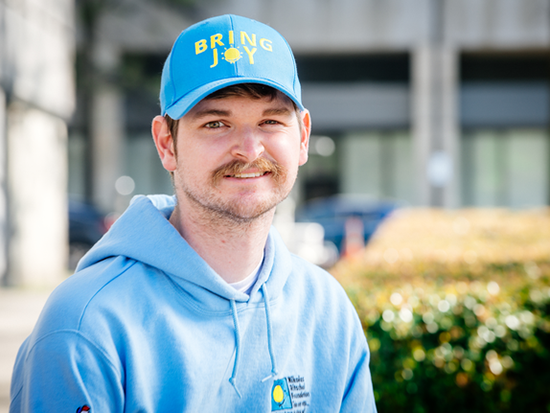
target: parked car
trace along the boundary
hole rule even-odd
[[[317,222],[324,228],[325,240],[334,243],[341,255],[345,247],[346,232],[349,240],[349,232],[354,232],[362,237],[362,245],[366,244],[382,221],[401,205],[395,201],[383,201],[360,195],[345,195],[341,194],[323,198],[313,199],[296,210],[296,222]]]
[[[70,198],[69,203],[69,268],[73,271],[76,267],[78,262],[91,247],[104,235],[108,228],[106,216],[101,213],[93,206],[87,203]]]

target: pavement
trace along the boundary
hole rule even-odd
[[[53,288],[37,290],[29,290],[10,288],[0,288],[0,413],[8,413],[9,405],[9,393],[12,370],[19,347],[32,330],[45,303]]]

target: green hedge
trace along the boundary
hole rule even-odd
[[[407,272],[402,266],[374,265],[370,261],[355,258],[342,261],[332,271],[345,287],[361,318],[371,351],[371,369],[376,400],[379,412],[550,412],[550,255],[547,260],[520,262],[478,262],[475,266],[457,262],[406,262]],[[483,256],[482,247],[477,252]]]

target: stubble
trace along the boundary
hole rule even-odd
[[[263,218],[288,196],[296,177],[292,177],[292,183],[288,183],[289,172],[274,161],[263,158],[259,158],[253,162],[248,163],[236,160],[222,166],[212,173],[208,188],[197,189],[186,184],[184,179],[180,179],[182,190],[188,200],[196,206],[201,213],[202,218],[210,221],[212,225],[228,224],[234,226],[249,225]],[[231,200],[217,194],[216,190],[221,186],[223,180],[248,170],[253,170],[268,174],[275,186],[268,197],[258,200],[248,200],[246,196],[235,200]]]

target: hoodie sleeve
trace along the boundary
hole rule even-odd
[[[349,379],[342,403],[340,412],[352,413],[356,412],[377,413],[373,392],[371,376],[369,368],[369,351],[364,336],[356,338],[358,342],[355,348],[355,353],[351,355],[350,366],[350,374]]]
[[[119,372],[109,360],[104,352],[84,337],[80,332],[73,330],[65,330],[50,334],[38,340],[29,347],[29,341],[25,342],[19,353],[16,361],[12,380],[10,413],[53,412],[124,412],[124,392],[122,378]]]
[[[358,316],[353,308],[349,316],[352,320],[350,328],[351,336],[350,344],[348,380],[339,412],[353,413],[358,412],[373,413],[377,413],[374,396],[371,375],[369,366],[370,358],[370,353],[366,338]]]

